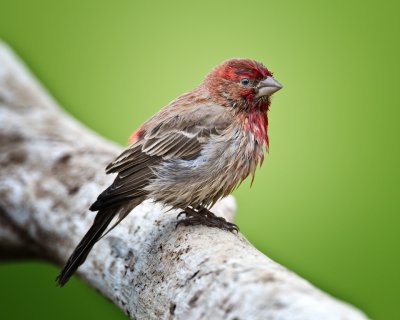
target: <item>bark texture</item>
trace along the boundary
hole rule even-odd
[[[211,228],[201,227],[175,227],[177,212],[167,210],[160,205],[148,201],[135,209],[128,218],[97,244],[85,263],[79,270],[79,275],[126,312],[129,317],[139,319],[323,319],[367,319],[360,311],[322,292],[303,279],[273,261],[254,248],[243,236]],[[64,262],[92,222],[94,214],[86,210],[99,193],[112,181],[113,177],[104,175],[104,168],[122,149],[90,131],[61,110],[5,44],[0,44],[0,259],[41,258],[60,264]],[[229,197],[216,205],[215,212],[232,219],[236,209],[234,199]]]

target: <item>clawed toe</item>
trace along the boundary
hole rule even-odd
[[[235,231],[237,234],[239,231],[239,227],[235,224],[227,221],[223,218],[219,217],[221,218],[218,219],[219,221],[216,226],[217,227],[221,229],[226,230],[231,232]]]
[[[186,217],[187,213],[188,212],[183,211],[179,213],[176,218],[178,219],[182,216],[185,215]]]
[[[239,228],[236,224],[228,222],[229,221],[225,221],[226,225],[223,228],[231,232],[236,231],[234,232],[239,233]]]

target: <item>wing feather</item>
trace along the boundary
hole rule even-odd
[[[140,138],[134,142],[111,163],[106,167],[106,173],[119,173],[112,185],[102,193],[91,207],[93,211],[113,206],[119,205],[139,197],[145,197],[147,193],[144,189],[155,176],[153,169],[162,162],[177,159],[192,160],[200,155],[202,148],[210,139],[211,135],[219,135],[232,122],[224,107],[216,105],[201,105],[195,106],[191,105],[181,113],[172,112],[169,116],[162,110],[143,125],[140,129],[143,133]]]

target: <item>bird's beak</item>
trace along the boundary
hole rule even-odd
[[[278,81],[271,76],[269,76],[264,80],[260,81],[257,87],[256,86],[257,91],[256,98],[263,96],[269,96],[279,90],[283,87]]]

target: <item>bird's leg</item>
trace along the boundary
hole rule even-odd
[[[234,231],[238,232],[239,228],[233,223],[226,221],[223,217],[219,217],[204,207],[200,207],[195,209],[188,207],[182,212],[178,215],[178,219],[181,214],[186,214],[186,218],[178,221],[177,226],[181,224],[186,226],[193,225],[203,225],[211,227],[215,227],[224,230],[230,231]]]

